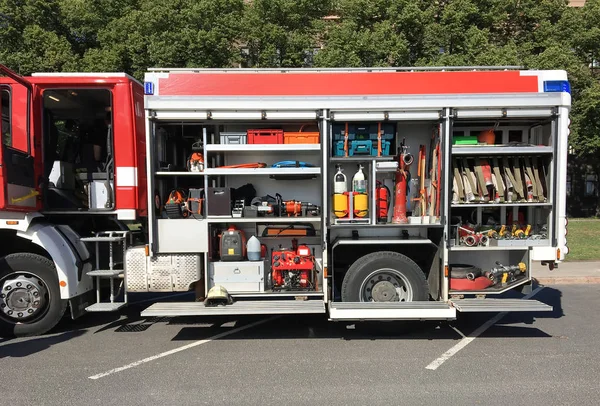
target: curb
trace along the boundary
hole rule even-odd
[[[534,278],[538,284],[545,285],[573,284],[600,284],[600,276],[576,276],[572,277],[544,277]]]

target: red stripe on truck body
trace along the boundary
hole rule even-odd
[[[538,92],[538,76],[521,76],[520,71],[480,71],[474,72],[455,71],[449,72],[319,72],[231,73],[170,73],[168,77],[159,79],[159,95],[166,96],[342,96],[455,94],[516,93]]]

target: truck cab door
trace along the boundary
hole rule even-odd
[[[0,133],[1,142],[0,149],[0,209],[14,211],[30,212],[38,209],[39,193],[36,181],[30,136],[30,130],[32,90],[31,84],[15,73],[0,65],[0,73],[13,80],[4,80],[0,83],[2,122]]]

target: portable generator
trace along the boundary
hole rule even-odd
[[[310,290],[314,288],[313,279],[313,274],[315,269],[314,254],[308,246],[304,245],[298,245],[298,240],[292,239],[292,249],[282,249],[281,247],[277,250],[272,250],[272,284],[274,289],[293,290]]]

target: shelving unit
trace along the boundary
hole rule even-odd
[[[520,202],[518,203],[472,203],[452,204],[450,208],[471,208],[486,207],[490,208],[513,207],[551,207],[553,203],[547,202],[540,203],[538,202]]]
[[[264,217],[248,218],[240,217],[242,218],[224,217],[218,217],[208,217],[207,219],[208,223],[249,223],[264,224],[268,224],[307,223],[319,223],[322,221],[320,216],[318,217]]]
[[[240,144],[207,144],[204,150],[207,152],[282,152],[290,152],[303,151],[316,152],[320,151],[320,144]]]
[[[208,176],[218,176],[247,175],[255,176],[256,175],[320,175],[322,169],[318,167],[301,167],[299,168],[211,168],[205,169],[204,174]]]
[[[497,146],[479,145],[477,146],[453,146],[452,153],[453,156],[480,156],[487,155],[491,156],[514,155],[549,155],[553,154],[553,147],[547,146]]]

